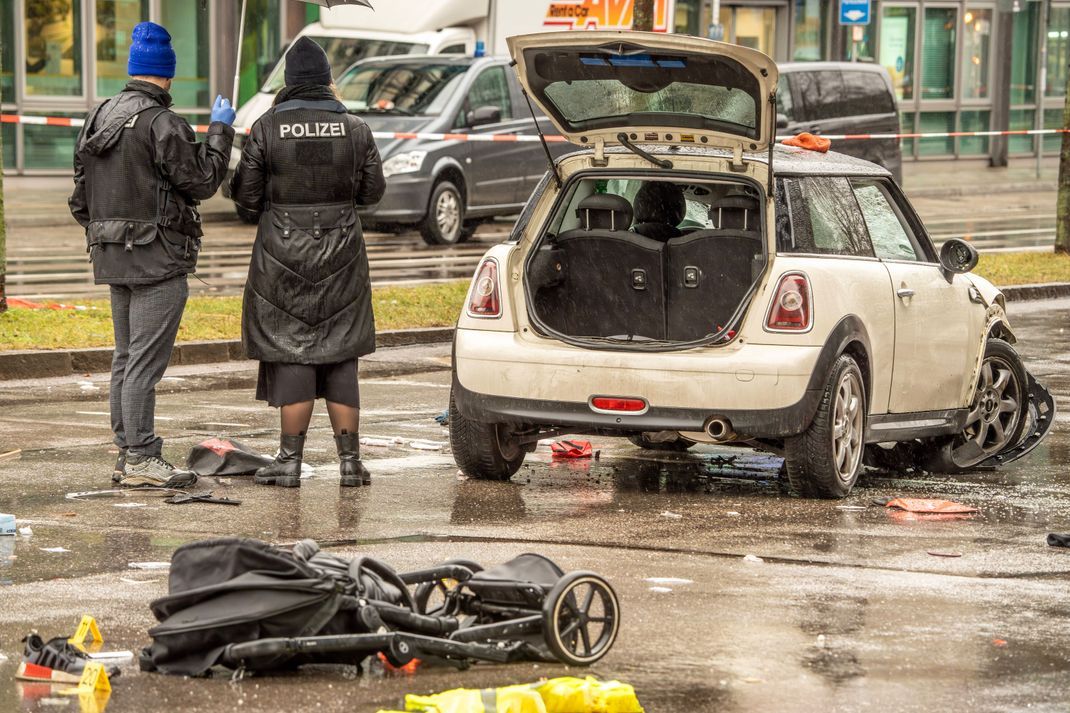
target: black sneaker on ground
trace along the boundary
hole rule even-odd
[[[127,453],[125,468],[125,474],[118,484],[124,487],[153,487],[182,488],[194,485],[197,481],[197,476],[193,472],[179,469],[157,456],[150,456],[133,453]]]
[[[31,634],[22,640],[25,644],[24,657],[15,675],[17,679],[29,681],[39,681],[53,683],[70,683],[77,684],[80,680],[86,664],[90,661],[89,657],[82,651],[70,644],[66,638],[58,637],[46,642],[37,634]],[[114,666],[106,666],[105,671],[110,679],[119,675],[120,669]]]
[[[114,470],[113,472],[112,481],[119,484],[126,475],[126,469],[127,449],[123,448],[119,452]]]

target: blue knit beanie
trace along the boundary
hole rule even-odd
[[[171,36],[165,28],[153,22],[141,22],[133,30],[128,62],[128,75],[133,76],[149,76],[167,78],[174,78],[177,61],[175,52],[171,44]]]

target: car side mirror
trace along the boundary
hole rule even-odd
[[[786,129],[789,125],[789,121],[788,117],[784,114],[780,114],[778,113],[776,117],[776,129]]]
[[[489,124],[501,123],[501,111],[499,107],[486,105],[467,112],[466,117],[466,125],[471,128]]]
[[[939,260],[942,267],[948,272],[954,274],[968,273],[976,267],[980,256],[974,246],[963,240],[955,238],[944,243],[940,250]]]

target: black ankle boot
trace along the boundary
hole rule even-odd
[[[257,470],[254,477],[254,483],[262,485],[274,485],[282,487],[299,487],[305,435],[282,435],[280,441],[280,450],[273,463]]]
[[[341,485],[345,487],[353,487],[365,485],[370,485],[371,479],[369,472],[360,460],[359,433],[343,433],[335,436],[338,454],[340,458],[340,465]]]

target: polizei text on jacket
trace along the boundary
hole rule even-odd
[[[346,136],[346,125],[342,122],[309,122],[305,123],[291,123],[279,125],[281,139],[296,138],[333,138]]]

